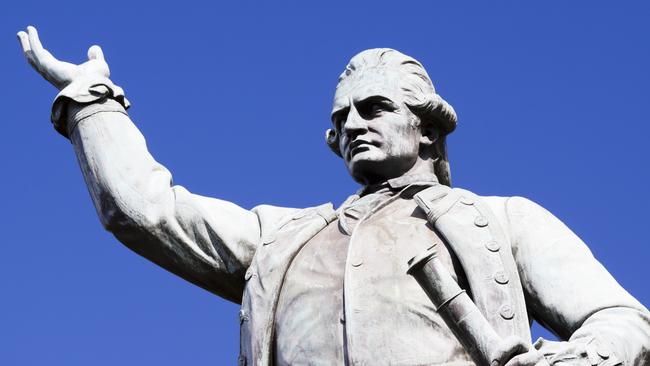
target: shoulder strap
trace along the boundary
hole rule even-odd
[[[468,191],[456,188],[452,189],[441,185],[436,185],[419,192],[414,198],[418,205],[426,214],[429,222],[449,245],[456,255],[464,270],[476,305],[499,335],[503,337],[514,335],[518,336],[529,342],[531,338],[526,306],[520,279],[511,249],[511,245],[496,216],[478,196]]]

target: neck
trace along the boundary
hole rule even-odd
[[[393,174],[379,174],[372,176],[364,176],[362,179],[354,178],[360,183],[365,186],[375,185],[383,183],[391,179],[407,176],[416,175],[424,175],[428,174],[435,175],[435,170],[433,160],[429,158],[418,157],[415,163],[410,168],[396,172]]]
[[[426,159],[418,158],[416,162],[410,169],[403,173],[398,176],[392,177],[387,178],[386,180],[399,177],[400,176],[416,175],[435,174],[434,164],[432,159]]]

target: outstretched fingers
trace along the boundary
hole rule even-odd
[[[29,38],[27,33],[23,31],[19,31],[17,34],[18,39],[21,45],[22,50],[25,57],[32,67],[37,68],[35,62],[34,57],[30,43]]]
[[[31,51],[31,48],[27,33],[23,31],[19,31],[17,34],[18,39],[21,45],[22,49],[24,53]]]
[[[38,32],[36,28],[32,26],[28,26],[27,29],[28,38],[32,49],[34,52],[38,52],[42,50],[44,50],[39,37]]]
[[[70,83],[71,78],[74,76],[76,66],[68,63],[59,61],[50,52],[43,48],[36,29],[32,26],[28,26],[26,31],[20,31],[17,35],[25,56],[30,65],[49,82],[59,89],[61,89]]]
[[[32,52],[34,57],[34,61],[38,64],[44,64],[50,63],[54,61],[58,61],[53,55],[42,46],[38,33],[35,27],[31,26],[27,26],[27,34],[30,46]]]

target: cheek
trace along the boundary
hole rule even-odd
[[[344,154],[344,149],[347,142],[347,137],[339,132],[337,132],[338,136],[338,147],[341,154]]]
[[[388,141],[388,150],[392,155],[396,156],[411,155],[418,152],[419,148],[419,137],[417,129],[409,125],[405,126],[401,126],[392,131],[391,132],[391,137]]]

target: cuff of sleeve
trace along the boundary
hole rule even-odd
[[[72,136],[74,131],[79,123],[83,120],[95,114],[110,112],[121,113],[128,116],[128,115],[124,107],[118,102],[112,99],[106,98],[93,103],[82,105],[78,105],[72,108],[68,108],[68,115],[66,127],[67,128],[66,132],[68,137]]]
[[[621,366],[622,364],[619,358],[614,355],[610,348],[606,346],[604,342],[598,342],[595,338],[583,339],[578,341],[562,342],[548,341],[540,337],[532,346],[542,353],[551,365],[579,365],[602,366]]]
[[[112,99],[118,102],[124,110],[129,108],[130,104],[124,95],[123,89],[115,85],[107,78],[99,76],[93,76],[76,80],[62,90],[56,97],[52,106],[51,120],[56,130],[62,135],[68,138],[71,130],[68,125],[67,106],[70,100],[81,104],[87,104],[108,99]],[[76,122],[80,120],[78,112],[75,118]]]

